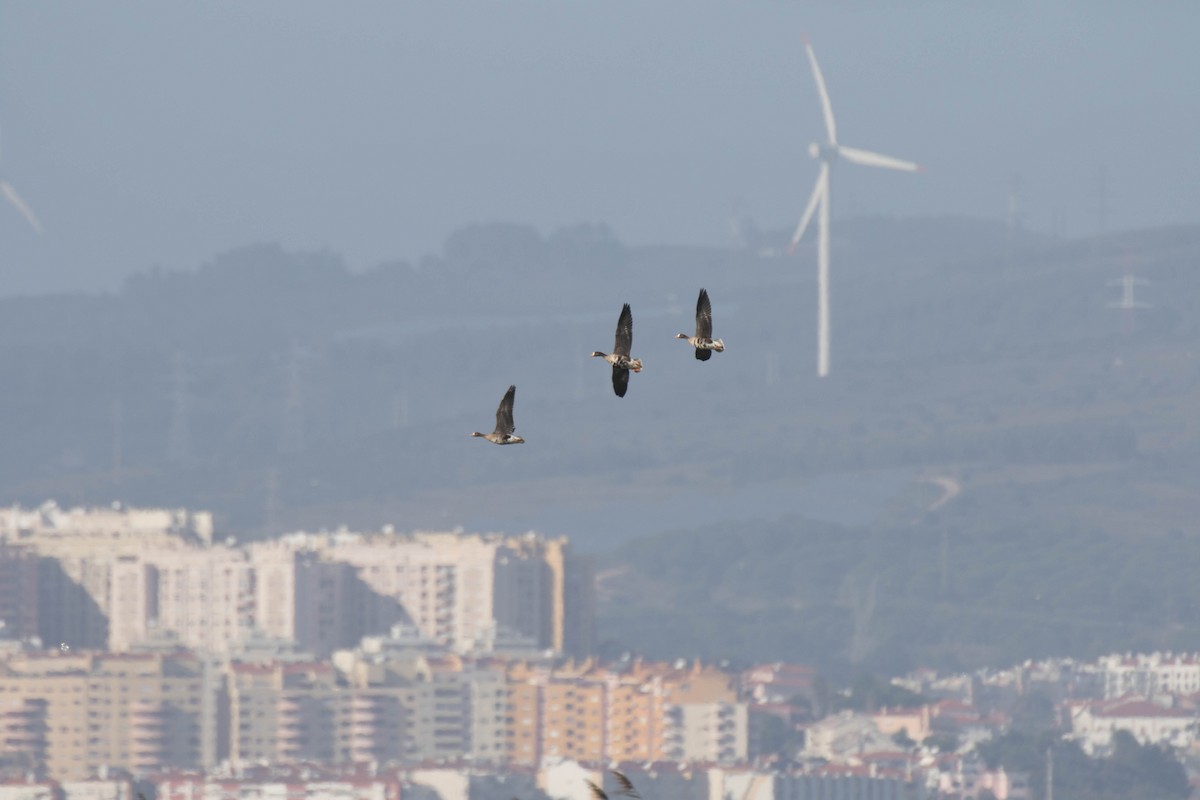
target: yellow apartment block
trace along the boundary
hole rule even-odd
[[[509,757],[513,764],[535,766],[547,755],[588,763],[662,760],[724,763],[745,759],[747,746],[747,708],[738,701],[734,677],[719,670],[696,663],[690,666],[636,662],[618,667],[602,667],[587,661],[554,669],[521,663],[508,664],[507,674],[512,712]]]
[[[34,773],[60,780],[81,780],[97,773],[102,766],[119,765],[136,771],[155,769],[162,765],[195,769],[215,763],[216,710],[204,663],[191,654],[115,655],[49,653],[13,655],[0,664],[0,739],[4,739],[9,758]]]
[[[68,652],[10,653],[0,664],[0,735],[8,761],[38,776],[77,781],[99,773],[102,766],[126,768],[136,773],[207,768],[226,759],[235,766],[259,764],[459,761],[537,767],[548,756],[588,763],[668,761],[727,763],[746,758],[746,706],[737,701],[733,677],[710,667],[633,662],[605,668],[588,661],[560,665],[356,650],[337,652],[333,661],[206,662],[189,653],[105,654]]]

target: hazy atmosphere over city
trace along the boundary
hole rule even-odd
[[[354,800],[616,800],[683,800],[1183,798],[1200,790],[1200,54],[1200,7],[1190,3],[574,0],[78,4],[0,3],[0,800],[250,800],[290,785],[289,796]]]
[[[1200,215],[1200,163],[1188,137],[1200,118],[1193,8],[1186,2],[1143,4],[1067,2],[952,3],[802,2],[366,2],[347,8],[323,2],[83,5],[53,2],[3,4],[0,20],[0,106],[4,170],[53,235],[32,240],[11,213],[3,216],[5,292],[108,287],[153,265],[189,270],[234,246],[273,240],[292,250],[331,249],[355,270],[438,251],[448,233],[466,223],[502,220],[533,225],[543,232],[582,222],[606,222],[624,243],[727,245],[730,216],[745,215],[763,227],[789,226],[802,208],[814,167],[803,147],[821,131],[819,106],[799,41],[806,31],[817,45],[848,143],[910,158],[930,167],[920,181],[867,170],[843,170],[839,214],[1005,216],[1014,180],[1022,185],[1024,219],[1035,229],[1079,235],[1097,232],[1097,172],[1108,171],[1110,226],[1125,229],[1195,221]]]

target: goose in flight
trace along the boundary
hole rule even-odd
[[[712,339],[712,316],[711,305],[707,291],[701,288],[697,302],[696,311],[696,332],[694,336],[689,336],[685,333],[680,333],[675,336],[676,339],[684,339],[695,348],[695,359],[703,361],[707,361],[711,356],[712,351],[722,352],[725,348],[722,339]]]
[[[616,769],[610,769],[609,772],[617,782],[618,788],[617,795],[630,798],[634,800],[641,800],[641,796],[628,777]],[[610,797],[601,786],[590,780],[584,779],[594,800],[610,800]]]
[[[610,773],[617,782],[619,786],[619,794],[637,800],[641,800],[641,796],[629,778],[623,773],[615,769],[611,769]]]
[[[620,314],[616,330],[613,353],[607,354],[597,351],[592,352],[592,357],[600,357],[612,365],[612,381],[615,394],[619,397],[625,396],[628,385],[630,371],[640,372],[643,366],[641,359],[631,358],[630,354],[632,342],[632,314],[629,304],[625,303]]]
[[[526,442],[522,437],[514,435],[515,426],[513,418],[513,410],[515,395],[515,385],[508,388],[497,409],[496,416],[496,426],[492,433],[486,434],[479,432],[473,432],[470,436],[484,438],[493,443],[500,445],[516,444]]]

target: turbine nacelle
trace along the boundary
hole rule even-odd
[[[837,145],[832,143],[827,143],[811,142],[807,149],[811,158],[831,162],[836,160],[839,154]]]

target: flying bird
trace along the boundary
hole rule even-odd
[[[632,332],[632,315],[630,305],[625,303],[620,314],[616,330],[613,353],[607,354],[597,351],[591,353],[591,357],[600,357],[612,365],[612,381],[615,394],[619,397],[624,397],[627,390],[630,371],[640,372],[643,366],[641,359],[631,358]]]
[[[712,313],[710,300],[707,291],[701,288],[697,302],[696,311],[696,332],[694,336],[689,336],[685,333],[680,333],[675,336],[676,339],[684,339],[695,348],[695,359],[707,362],[711,356],[712,351],[722,352],[725,348],[722,339],[712,339]]]
[[[31,209],[22,199],[11,184],[0,173],[0,191],[16,209],[20,213],[21,213],[39,235],[43,232],[41,225]]]
[[[495,430],[491,433],[487,434],[479,432],[473,432],[470,436],[484,438],[493,443],[500,445],[516,444],[526,442],[522,437],[514,435],[515,426],[513,418],[513,409],[515,397],[515,385],[508,388],[497,409]]]
[[[628,777],[618,770],[613,769],[609,772],[617,782],[620,788],[618,793],[623,796],[631,798],[635,800],[641,800],[641,796]],[[704,295],[702,289],[702,297]]]

